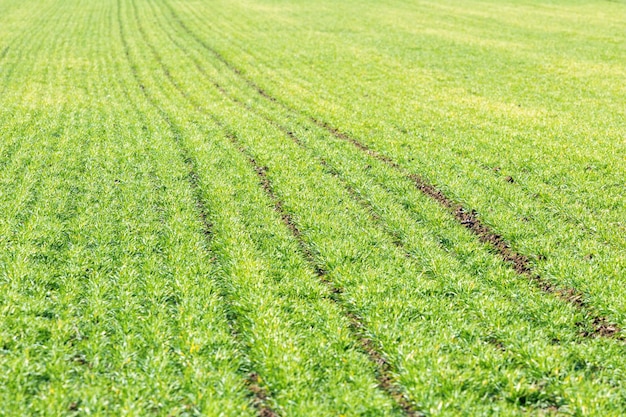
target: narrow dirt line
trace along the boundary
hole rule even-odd
[[[250,87],[257,91],[261,96],[270,101],[278,103],[283,107],[291,111],[295,111],[284,103],[276,99],[243,73],[238,67],[234,65],[228,60],[218,51],[209,45],[192,30],[186,24],[175,11],[168,1],[164,1],[163,3],[168,9],[175,23],[179,25],[184,32],[204,49],[212,55],[232,72],[236,75]]]
[[[504,239],[476,221],[476,213],[467,213],[461,205],[456,205],[444,195],[433,187],[422,183],[419,177],[410,174],[411,180],[418,186],[423,193],[428,193],[431,198],[435,199],[450,210],[458,221],[477,235],[482,242],[494,246],[501,254],[505,261],[509,262],[518,274],[530,277],[544,292],[555,295],[581,309],[585,310],[589,308],[582,299],[583,295],[573,289],[559,288],[543,279],[537,274],[533,274],[529,259],[512,251]],[[400,238],[386,228],[381,219],[369,202],[360,197],[356,191],[349,185],[336,169],[332,167],[321,157],[317,157],[318,162],[326,168],[342,185],[354,200],[366,210],[374,221],[392,240],[393,244],[403,250],[405,256],[412,257]],[[585,337],[601,336],[622,339],[622,335],[616,334],[621,330],[615,325],[601,317],[590,315],[591,323],[594,328],[594,332],[584,329],[584,323],[577,323],[581,329],[581,335]],[[304,149],[309,149],[294,133],[268,116],[255,110],[247,103],[232,96],[222,87],[216,83],[213,83],[220,92],[232,101],[246,109],[253,112],[284,133],[296,144]],[[372,153],[369,149],[357,143],[354,145],[378,159],[377,155]],[[394,162],[385,158],[379,159],[398,169],[402,169]]]
[[[412,182],[418,190],[447,209],[459,223],[472,232],[480,241],[493,247],[503,260],[513,268],[519,275],[529,278],[543,291],[553,295],[585,312],[591,320],[593,329],[584,331],[580,334],[587,337],[607,337],[626,341],[626,337],[622,335],[620,328],[605,317],[595,314],[593,307],[584,301],[584,294],[574,288],[558,287],[534,271],[530,261],[526,255],[516,252],[504,238],[480,220],[476,211],[464,207],[447,196],[439,189],[418,174],[409,172],[403,167],[391,158],[372,149],[360,141],[326,122],[314,117],[300,112],[286,103],[273,96],[246,75],[237,67],[225,58],[221,53],[210,46],[191,30],[179,17],[168,2],[164,2],[170,11],[175,22],[191,37],[200,45],[261,96],[269,101],[278,105],[287,111],[306,118],[311,122],[333,136],[350,143],[360,151],[398,171]],[[213,83],[223,94],[227,94],[224,88],[215,83]]]
[[[335,137],[350,143],[356,148],[373,158],[386,164],[399,172],[413,183],[418,190],[448,210],[458,222],[472,232],[480,241],[493,247],[503,260],[513,268],[518,274],[529,278],[543,291],[553,295],[585,312],[592,321],[593,330],[584,330],[581,334],[586,337],[599,336],[626,340],[620,333],[621,329],[605,317],[600,316],[594,313],[593,308],[584,301],[584,294],[574,288],[558,287],[534,271],[531,263],[528,257],[515,251],[507,241],[479,219],[476,211],[465,208],[461,204],[454,201],[418,174],[409,172],[389,157],[373,150],[363,143],[331,126],[327,123],[310,116],[311,122],[322,128]]]
[[[285,109],[295,112],[297,114],[302,114],[289,105],[285,102],[272,95],[247,76],[237,67],[225,58],[223,54],[208,45],[199,37],[195,36],[196,41],[209,51],[231,71],[235,74],[249,86],[255,89],[259,95],[270,101],[279,105]],[[600,236],[598,231],[563,213],[562,212],[552,213],[559,218],[575,226],[583,228],[589,234],[595,236]],[[507,175],[504,180],[510,183],[515,183],[515,179]],[[313,117],[306,115],[309,120],[317,124],[321,122]],[[326,123],[324,123],[325,127],[339,133],[339,131]],[[188,33],[192,33],[183,23],[183,29]],[[605,245],[614,246],[611,242],[601,242]],[[178,24],[181,25],[180,19],[174,14]],[[527,195],[532,194],[524,190]],[[393,162],[390,158],[388,162]],[[358,142],[354,145],[359,146]]]
[[[282,201],[275,195],[267,174],[267,167],[259,165],[252,155],[244,148],[234,134],[218,119],[213,115],[203,110],[185,91],[181,89],[175,81],[170,79],[172,83],[179,91],[197,110],[206,115],[224,131],[229,139],[248,160],[259,177],[262,188],[274,203],[276,212],[280,215],[281,219],[295,238],[305,258],[312,267],[320,280],[330,288],[332,295],[330,299],[339,304],[350,323],[350,328],[359,342],[363,351],[376,366],[377,372],[376,376],[381,389],[396,402],[397,406],[409,417],[415,417],[423,415],[406,395],[403,388],[398,384],[393,376],[394,370],[392,366],[376,348],[373,340],[366,335],[366,330],[360,318],[350,310],[338,296],[343,292],[327,278],[326,273],[317,263],[313,254],[303,240],[300,231],[289,213],[284,210]],[[227,94],[226,90],[217,83],[210,81],[223,94]],[[194,60],[197,67],[205,77],[209,79],[203,68]],[[246,105],[236,100],[238,104]],[[167,71],[166,76],[170,77]]]
[[[282,220],[296,239],[305,257],[321,281],[330,288],[332,295],[331,300],[339,304],[345,310],[344,315],[350,320],[350,327],[364,352],[377,367],[377,378],[380,388],[395,401],[398,407],[409,417],[423,416],[406,395],[403,389],[395,380],[393,367],[376,348],[373,340],[366,335],[366,330],[358,316],[351,312],[346,310],[345,304],[336,296],[342,293],[326,276],[326,272],[316,262],[314,256],[301,238],[301,233],[289,214],[284,210],[282,202],[278,199],[274,192],[267,176],[267,167],[260,166],[256,161],[241,145],[236,138],[219,119],[201,109],[185,92],[180,91],[199,111],[208,116],[227,133],[228,138],[236,145],[238,150],[245,155],[259,177],[262,187],[274,203],[276,212],[280,214]],[[259,412],[260,417],[273,417],[279,415],[267,405],[269,395],[258,383],[258,374],[251,372],[248,379],[248,388],[254,395],[253,403]],[[210,238],[212,225],[207,222],[206,209],[202,200],[196,199],[206,235]],[[189,167],[189,180],[194,189],[198,189],[198,177],[193,161],[188,157],[184,158]],[[232,332],[237,335],[237,331]],[[165,120],[169,123],[169,119]]]
[[[330,299],[338,305],[349,320],[349,325],[362,350],[375,365],[379,388],[395,401],[397,407],[403,411],[405,415],[412,417],[423,416],[414,403],[408,398],[403,387],[399,384],[394,376],[395,371],[392,365],[376,347],[376,342],[367,335],[367,331],[361,319],[351,310],[349,306],[341,297],[343,290],[335,285],[327,276],[327,272],[317,263],[315,257],[303,239],[301,232],[289,213],[284,208],[283,203],[275,193],[268,175],[268,168],[259,164],[252,155],[241,143],[234,134],[229,134],[228,137],[236,148],[244,155],[257,174],[262,188],[273,202],[275,210],[280,216],[283,222],[292,233],[298,244],[305,258],[313,268],[318,277],[331,291]]]
[[[254,169],[258,176],[263,189],[273,202],[275,210],[295,238],[305,258],[312,267],[318,277],[331,291],[331,300],[339,305],[350,322],[350,327],[360,345],[362,350],[376,366],[379,386],[384,392],[396,402],[398,408],[402,410],[407,416],[414,417],[423,415],[406,395],[402,386],[395,380],[393,367],[377,349],[374,341],[366,335],[366,330],[361,319],[349,309],[345,302],[341,300],[339,296],[343,291],[332,283],[327,277],[327,272],[320,267],[311,251],[302,238],[300,231],[289,213],[285,211],[282,201],[275,194],[267,174],[268,168],[258,164],[254,158],[242,145],[235,135],[218,119],[213,115],[206,112],[184,91],[180,89],[175,81],[170,79],[172,83],[187,100],[201,112],[209,117],[226,132],[228,138],[247,159]],[[219,84],[213,81],[197,61],[193,59],[195,66],[212,85],[224,95],[248,110],[253,110],[248,105],[228,95],[227,91]],[[171,41],[182,49],[180,45],[168,34]],[[293,139],[298,140],[293,134],[288,132]],[[170,78],[168,71],[166,75]]]
[[[213,239],[213,226],[209,219],[209,211],[202,196],[200,181],[195,162],[182,141],[182,132],[155,100],[148,92],[142,82],[130,55],[128,43],[122,27],[120,0],[118,0],[118,23],[125,56],[129,64],[132,74],[144,97],[151,106],[157,110],[172,132],[181,157],[187,168],[187,179],[191,189],[198,214],[202,227],[202,231],[208,244]],[[252,403],[260,417],[279,417],[278,413],[271,408],[268,403],[270,396],[266,390],[259,385],[258,373],[252,371],[245,378],[246,386],[252,397]],[[164,65],[154,46],[148,42],[142,28],[140,31],[145,41],[150,47],[168,79],[183,96],[188,97],[175,81]],[[226,308],[226,318],[232,337],[241,343],[241,335],[238,329],[238,318],[230,310]],[[225,304],[229,304],[228,298],[223,294],[219,294]],[[136,17],[137,13],[136,4],[132,2]]]

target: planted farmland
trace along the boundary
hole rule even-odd
[[[0,0],[0,415],[220,416],[625,415],[626,411],[626,288],[625,111],[626,5],[621,2],[560,0],[547,1],[277,0]]]

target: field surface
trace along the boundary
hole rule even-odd
[[[0,0],[0,416],[388,416],[577,415],[618,416],[626,414],[626,23],[626,5],[623,1],[531,0]]]

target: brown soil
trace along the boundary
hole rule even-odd
[[[379,387],[390,396],[407,416],[415,417],[424,415],[418,411],[415,405],[411,402],[393,376],[394,372],[390,364],[376,348],[375,343],[367,336],[361,319],[351,311],[349,307],[339,296],[343,293],[343,289],[338,287],[328,278],[324,269],[318,265],[313,254],[302,238],[301,233],[291,216],[284,208],[282,201],[278,198],[273,190],[268,174],[268,168],[259,164],[251,154],[245,149],[234,135],[230,135],[230,139],[237,148],[246,158],[257,174],[262,188],[274,203],[274,207],[284,223],[292,233],[305,257],[314,270],[319,279],[328,287],[331,293],[330,299],[340,306],[349,320],[350,326],[363,351],[376,366]]]
[[[609,322],[606,318],[596,315],[584,302],[583,295],[573,288],[559,289],[538,274],[534,272],[528,257],[513,250],[505,239],[480,221],[476,212],[463,207],[449,198],[434,186],[417,174],[408,173],[389,157],[376,152],[357,140],[325,122],[309,116],[311,121],[334,136],[351,143],[358,149],[400,171],[412,181],[419,190],[449,210],[459,222],[472,232],[483,242],[492,246],[499,254],[518,274],[531,278],[541,290],[554,295],[584,311],[592,318],[592,330],[586,330],[580,333],[586,337],[607,337],[623,339],[618,326]],[[276,210],[299,243],[305,256],[314,267],[321,281],[327,284],[331,290],[332,298],[348,311],[351,326],[358,338],[363,349],[378,368],[378,379],[380,387],[393,398],[406,415],[414,416],[421,415],[405,395],[400,387],[394,380],[391,366],[375,348],[375,344],[362,333],[362,323],[358,317],[352,314],[340,300],[339,296],[343,291],[329,281],[324,270],[316,264],[314,257],[302,239],[301,234],[292,218],[284,209],[282,203],[274,193],[267,175],[267,167],[261,167],[246,153],[255,169],[264,189],[274,202]],[[197,41],[243,81],[260,95],[269,101],[277,104],[289,111],[300,112],[268,93],[222,55],[193,33],[170,7],[174,19],[183,30]],[[226,96],[246,107],[250,106],[230,96],[224,88],[215,82],[215,87]],[[295,135],[267,117],[264,118],[277,126],[299,144],[299,140]],[[250,383],[250,389],[263,404],[266,394],[255,393],[258,384]],[[276,414],[270,409],[259,408],[259,413],[263,416],[272,416]],[[514,179],[509,176],[504,179],[510,183],[514,183]],[[196,65],[207,78],[208,76],[196,62]],[[498,166],[494,171],[500,171]],[[505,347],[496,345],[499,349]]]
[[[193,194],[198,213],[202,226],[202,231],[207,239],[211,239],[213,234],[213,226],[209,219],[208,210],[201,195],[201,190],[199,177],[194,161],[190,156],[186,148],[182,143],[180,130],[171,119],[168,114],[164,112],[145,88],[139,81],[138,74],[134,70],[133,73],[143,94],[150,104],[161,113],[164,120],[169,126],[173,134],[184,162],[187,167],[187,178]],[[247,388],[252,393],[252,402],[260,417],[278,417],[278,414],[272,408],[267,405],[268,394],[264,389],[259,386],[257,374],[250,374],[255,376],[255,378],[248,378]],[[196,107],[199,111],[203,111],[198,104],[193,102],[187,93],[173,78],[170,73],[164,65],[161,58],[156,50],[151,45],[150,47],[169,82],[178,90],[180,94]],[[240,336],[236,324],[236,317],[232,317],[227,315],[230,329],[234,338],[238,339]],[[224,127],[215,117],[211,117],[219,126]],[[126,58],[130,61],[130,56],[126,47]],[[141,35],[145,36],[141,27],[140,28]]]
[[[491,245],[502,258],[519,274],[530,278],[544,291],[555,295],[561,299],[582,310],[591,318],[593,330],[582,331],[581,335],[588,337],[597,337],[595,336],[618,338],[625,340],[620,334],[621,330],[616,324],[612,323],[606,318],[595,314],[592,309],[584,302],[582,293],[572,288],[559,288],[533,271],[532,266],[528,257],[513,250],[508,242],[500,235],[496,233],[479,219],[475,210],[468,210],[448,197],[442,192],[419,175],[407,172],[390,158],[375,151],[362,143],[331,126],[314,118],[309,118],[312,122],[338,138],[352,143],[356,148],[400,171],[415,184],[421,192],[449,210],[460,223],[475,234],[481,242]],[[513,182],[512,177],[509,182]]]
[[[248,389],[254,394],[253,403],[254,407],[256,408],[260,417],[278,417],[278,414],[266,404],[269,397],[266,391],[260,386],[258,374],[254,373],[250,373],[248,377]]]

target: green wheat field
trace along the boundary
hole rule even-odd
[[[571,0],[0,0],[0,416],[519,416],[626,416],[626,2]]]

